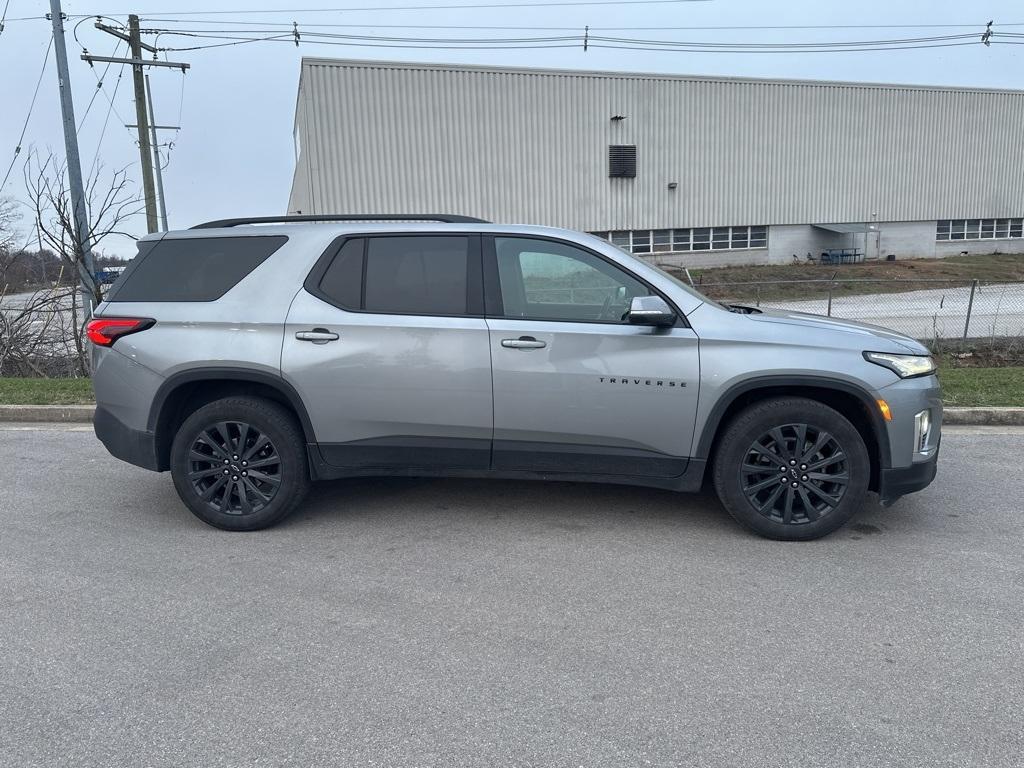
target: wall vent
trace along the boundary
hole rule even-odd
[[[614,178],[635,178],[636,174],[636,145],[609,145],[609,177]]]

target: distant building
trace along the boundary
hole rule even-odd
[[[497,222],[538,223],[599,233],[624,248],[663,263],[705,265],[787,262],[831,249],[856,248],[869,257],[937,257],[966,251],[1024,253],[1024,91],[504,68],[304,58],[302,64],[295,124],[296,166],[288,211],[307,213],[461,213]]]

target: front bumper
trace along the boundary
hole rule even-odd
[[[113,456],[134,465],[150,470],[159,471],[155,437],[152,432],[135,430],[125,425],[112,413],[100,405],[96,409],[93,422],[95,434]]]
[[[933,456],[927,460],[915,463],[908,467],[889,469],[881,469],[879,480],[879,497],[882,504],[887,506],[892,504],[904,495],[922,490],[930,484],[936,476],[939,452],[938,446]]]

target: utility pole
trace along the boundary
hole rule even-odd
[[[69,187],[75,231],[76,249],[81,255],[78,265],[80,276],[83,311],[87,319],[91,316],[95,297],[95,277],[91,248],[87,210],[82,177],[73,103],[66,50],[62,8],[60,0],[50,0],[55,56],[58,73]]]
[[[159,206],[160,230],[166,232],[168,228],[166,208],[164,193],[159,145],[157,137],[157,126],[152,101],[152,95],[148,73],[145,78],[148,112],[152,121],[150,125],[154,159],[154,165]]]
[[[134,91],[141,163],[148,234],[158,230],[155,193],[152,163],[153,159],[148,126],[146,87],[141,64],[133,64]],[[132,59],[142,60],[139,17],[133,13],[129,18],[129,44]]]
[[[137,122],[133,127],[137,128],[146,212],[147,230],[150,234],[158,230],[157,195],[154,185],[154,151],[156,151],[157,176],[159,177],[159,157],[155,129],[164,126],[151,126],[148,114],[152,109],[148,96],[148,79],[143,72],[143,68],[149,66],[171,67],[181,69],[183,73],[189,68],[190,64],[155,60],[158,48],[141,41],[139,17],[134,14],[129,16],[127,33],[98,21],[93,25],[98,29],[128,42],[131,55],[130,59],[99,56],[83,53],[81,58],[91,64],[98,61],[132,65]],[[142,55],[143,48],[154,54],[154,60],[143,60]],[[166,231],[166,213],[164,212],[164,228]],[[163,195],[161,179],[160,201]]]

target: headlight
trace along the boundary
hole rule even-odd
[[[936,366],[931,356],[925,355],[906,355],[872,352],[864,352],[864,357],[868,361],[887,368],[891,370],[901,378],[909,378],[929,375],[935,372]]]

